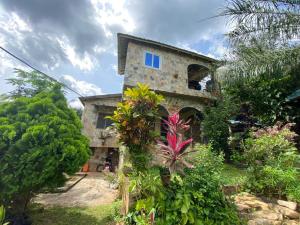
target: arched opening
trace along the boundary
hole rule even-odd
[[[202,142],[201,137],[201,122],[203,119],[203,114],[198,110],[194,108],[190,107],[184,107],[186,108],[182,108],[179,113],[180,114],[180,118],[184,120],[185,121],[189,121],[190,128],[188,132],[186,134],[187,137],[192,137],[193,139],[193,143],[198,143]]]
[[[157,122],[157,130],[159,130],[160,135],[164,142],[166,139],[167,133],[167,129],[165,125],[164,124],[163,120],[168,120],[168,115],[169,115],[168,111],[164,107],[160,105],[158,110],[159,116],[159,118]]]
[[[188,77],[188,88],[201,91],[202,90],[211,91],[212,87],[212,82],[210,73],[209,69],[203,66],[196,64],[190,64],[187,69]]]

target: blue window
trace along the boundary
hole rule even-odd
[[[151,67],[158,69],[160,68],[160,56],[147,52],[145,54],[145,65]]]

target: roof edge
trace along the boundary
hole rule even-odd
[[[100,99],[111,98],[122,97],[122,93],[116,93],[114,94],[109,94],[97,95],[89,96],[79,97],[79,98],[82,103],[83,105],[85,101],[92,100]]]
[[[122,64],[120,61],[120,55],[122,50],[120,49],[121,47],[121,39],[123,38],[128,40],[127,45],[130,40],[146,44],[151,45],[157,46],[163,48],[168,49],[171,51],[176,52],[180,52],[184,54],[204,60],[212,63],[216,63],[220,62],[219,60],[200,54],[195,52],[180,48],[167,44],[156,41],[150,40],[151,39],[146,39],[127,34],[121,33],[117,33],[118,45],[118,72],[120,75],[124,74],[124,68],[122,68]],[[127,47],[128,46],[124,47],[127,48]]]

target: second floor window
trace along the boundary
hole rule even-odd
[[[161,68],[160,67],[160,56],[154,54],[149,52],[145,52],[145,66],[151,67],[157,69]]]
[[[110,115],[109,114],[101,113],[99,113],[98,116],[97,121],[96,128],[100,129],[104,129],[112,125],[113,122],[105,117]]]

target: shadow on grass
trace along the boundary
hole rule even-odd
[[[93,225],[113,225],[113,218],[114,214],[118,208],[119,203],[114,203],[110,205],[103,205],[99,206],[82,208],[80,207],[53,207],[44,209],[40,206],[32,206],[29,214],[33,225]]]

